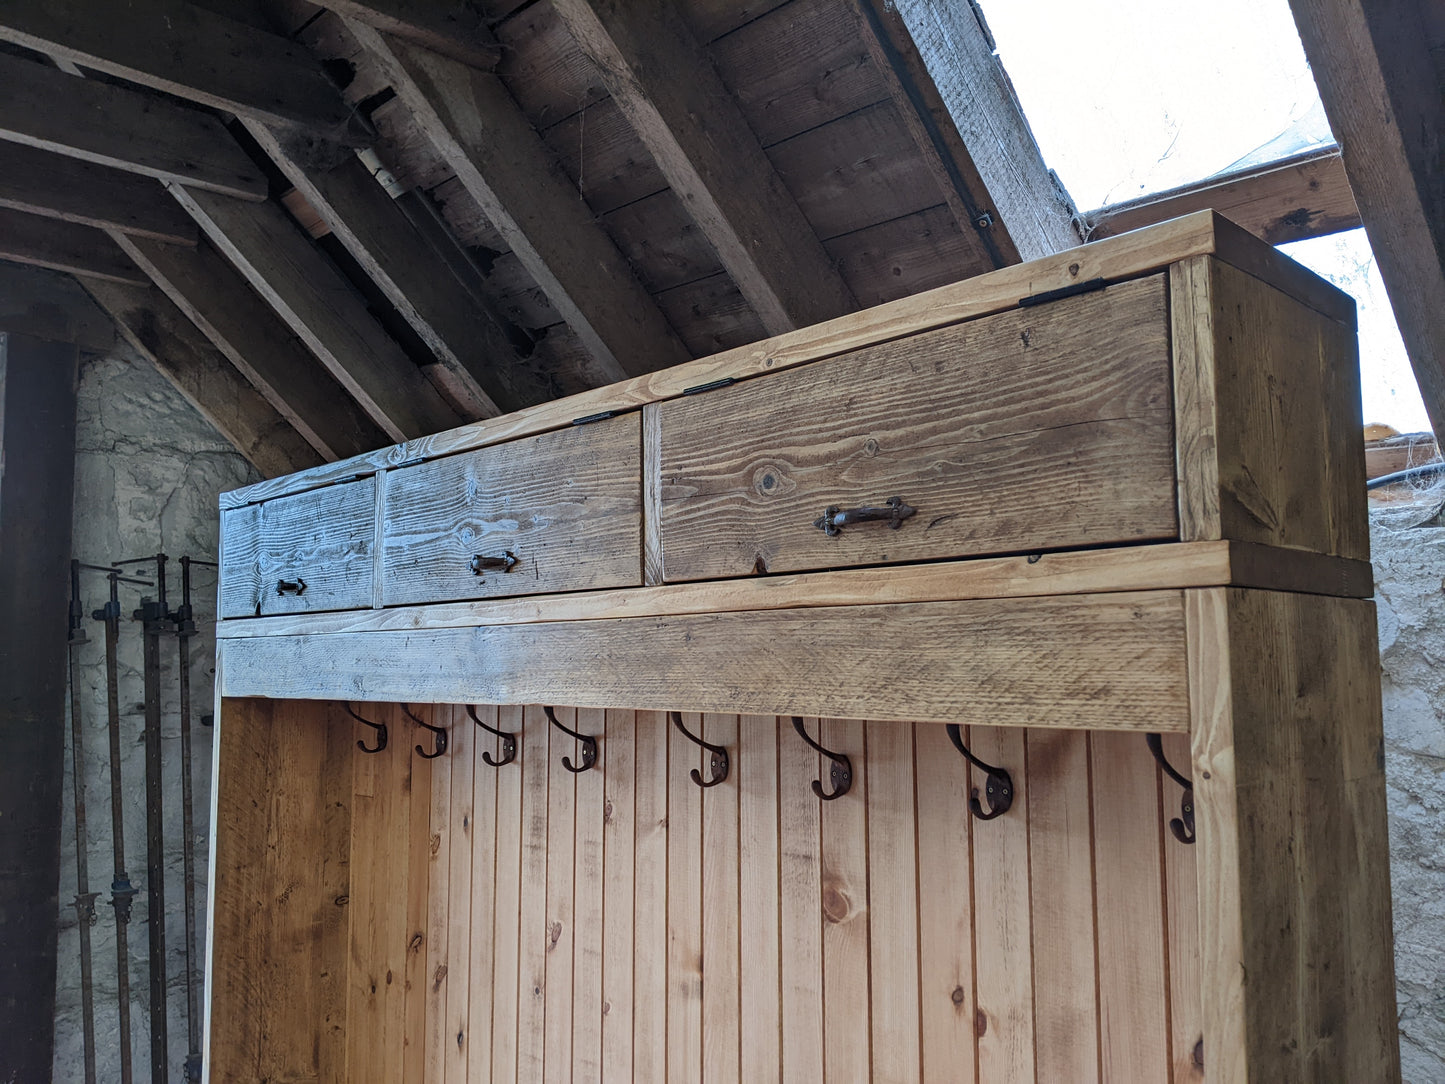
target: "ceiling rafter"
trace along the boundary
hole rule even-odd
[[[474,71],[451,60],[384,35],[370,27],[348,18],[345,25],[377,62],[420,126],[555,308],[596,360],[598,370],[611,380],[642,374],[688,359],[689,354],[623,256],[559,168],[545,144],[496,76]]]
[[[1445,210],[1445,41],[1432,51],[1429,0],[1411,0],[1381,5],[1352,0],[1289,0],[1332,132],[1341,144],[1344,165],[1430,419],[1437,435],[1445,431]]]
[[[389,439],[226,260],[207,243],[191,249],[113,233],[114,239],[193,324],[328,462],[384,446]]]
[[[502,48],[487,26],[485,17],[468,3],[437,4],[434,0],[320,0],[320,6],[480,70],[493,71],[502,55]]]
[[[400,441],[456,426],[461,420],[413,362],[367,310],[363,300],[284,210],[272,203],[251,203],[172,185],[172,193],[216,246],[392,440]]]
[[[476,418],[496,416],[546,399],[547,389],[524,365],[506,328],[495,313],[484,308],[442,263],[438,253],[362,162],[353,154],[319,155],[313,142],[295,148],[283,137],[260,124],[248,123],[248,129],[332,233],[336,236],[446,368],[476,406],[468,412]]]
[[[993,205],[982,210],[1005,224],[1019,259],[1028,261],[1080,244],[1075,209],[1046,164],[995,50],[995,46],[975,0],[893,0],[893,5],[930,76]]]
[[[13,145],[0,150],[0,207],[103,229],[112,229],[184,245],[195,245],[198,236],[195,224],[155,180],[23,145]]]
[[[553,6],[570,34],[597,67],[604,85],[643,143],[769,334],[778,334],[853,311],[858,305],[793,196],[785,187],[738,106],[677,11],[669,5],[631,3],[626,0],[553,0]]]
[[[181,0],[143,0],[98,4],[84,0],[7,0],[0,8],[0,40],[44,53],[139,84],[226,111],[281,126],[301,128],[342,142],[363,145],[373,136],[366,124],[353,112],[315,58],[302,47],[284,38]]]
[[[124,338],[145,358],[250,462],[266,477],[278,477],[321,464],[322,458],[268,401],[242,377],[229,361],[206,341],[180,310],[156,289],[79,277],[82,286],[113,319]]]
[[[267,190],[265,177],[216,118],[205,112],[179,106],[156,95],[95,80],[80,79],[35,61],[0,54],[0,84],[6,91],[0,98],[0,139],[162,180],[170,180],[244,199],[265,199]]]
[[[0,258],[27,265],[80,274],[136,285],[149,284],[146,277],[104,231],[90,226],[0,208]]]

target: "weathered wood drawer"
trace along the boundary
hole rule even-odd
[[[1167,304],[1164,277],[1157,275],[1104,290],[901,339],[659,407],[660,535],[664,579],[676,581],[1174,538],[1178,535]],[[893,530],[884,522],[847,523],[831,535],[815,525],[829,508],[882,507],[894,496],[918,511]]]
[[[362,608],[372,606],[376,479],[366,479],[284,497],[222,513],[223,548],[220,573],[219,617],[228,618]]]
[[[387,472],[383,505],[383,605],[397,605],[636,585],[641,583],[641,432],[639,415],[634,413]]]

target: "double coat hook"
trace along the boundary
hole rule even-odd
[[[432,752],[425,751],[421,745],[415,746],[415,751],[422,757],[426,759],[434,759],[443,755],[447,749],[447,733],[445,729],[426,723],[412,711],[408,705],[402,704],[402,710],[415,724],[432,732],[434,736],[434,748]]]
[[[489,751],[483,751],[482,758],[488,765],[498,768],[513,761],[516,755],[517,743],[515,734],[491,726],[480,719],[473,705],[467,705],[466,709],[469,716],[479,727],[499,738],[499,747],[500,757],[495,759]]]
[[[1169,824],[1171,832],[1178,841],[1187,845],[1196,841],[1192,782],[1179,773],[1169,762],[1163,752],[1161,735],[1157,733],[1146,734],[1148,747],[1161,768],[1172,780],[1183,788],[1183,794],[1181,800],[1181,817],[1170,819]]]
[[[597,761],[598,751],[596,738],[582,734],[567,727],[558,720],[552,708],[544,705],[543,709],[552,725],[581,743],[581,765],[575,765],[569,757],[564,756],[561,761],[564,768],[570,772],[579,773],[594,767]]]
[[[1005,769],[989,765],[974,755],[963,742],[961,728],[958,724],[947,724],[946,729],[951,742],[968,761],[986,774],[984,793],[988,803],[987,811],[980,801],[978,789],[972,787],[968,805],[973,816],[981,820],[993,819],[1008,811],[1013,800],[1013,789],[1011,777]]]
[[[709,752],[709,778],[704,780],[699,770],[695,768],[690,771],[690,779],[701,788],[707,788],[719,785],[727,779],[730,768],[729,754],[725,747],[712,744],[693,734],[686,728],[679,712],[669,711],[669,716],[676,728],[690,741]]]
[[[356,713],[350,702],[344,702],[344,708],[352,718],[373,729],[376,733],[376,747],[368,747],[362,739],[357,741],[357,747],[364,753],[378,753],[386,749],[388,738],[387,725],[380,723],[374,723],[362,717]]]
[[[829,801],[842,797],[850,790],[852,782],[852,768],[850,759],[844,754],[828,750],[808,735],[801,717],[793,716],[792,720],[796,732],[813,749],[830,760],[830,782],[833,790],[825,793],[820,780],[812,781],[811,786],[814,793],[823,801]]]

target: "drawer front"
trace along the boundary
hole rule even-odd
[[[641,581],[641,416],[635,413],[388,472],[384,499],[383,604],[398,605],[638,585]]]
[[[660,536],[665,580],[678,581],[1175,538],[1177,534],[1170,362],[1164,277],[1153,277],[916,336],[660,406]],[[894,527],[886,520],[844,521],[827,533],[815,525],[829,509],[886,509],[892,497],[917,510]]]
[[[222,512],[222,560],[219,610],[222,619],[371,607],[373,598],[376,479],[369,478]]]

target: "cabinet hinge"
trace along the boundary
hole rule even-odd
[[[726,377],[720,379],[683,389],[682,395],[687,396],[700,394],[730,386],[738,382],[735,377]]]
[[[618,412],[613,410],[608,410],[585,416],[574,419],[571,423],[574,426],[580,426],[609,419],[617,416]]]

